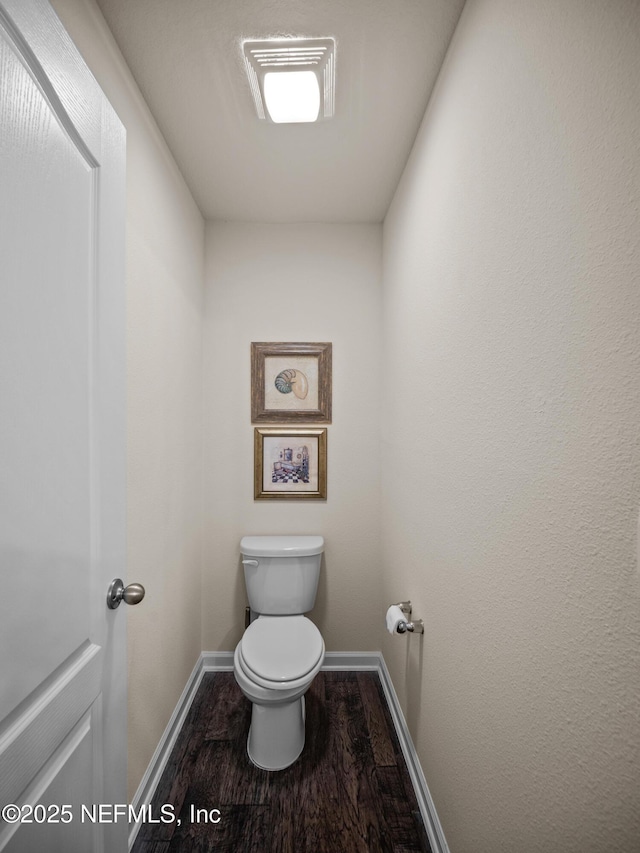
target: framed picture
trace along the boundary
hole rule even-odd
[[[332,343],[273,343],[253,342],[251,346],[251,393],[252,423],[331,423],[332,373]]]
[[[278,428],[255,428],[254,437],[254,499],[326,499],[327,491],[327,428]]]

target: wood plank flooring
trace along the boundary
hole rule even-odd
[[[171,804],[180,820],[165,824],[143,823],[131,853],[295,853],[432,853],[379,679],[376,672],[319,672],[306,696],[306,743],[301,758],[285,771],[269,772],[256,768],[247,757],[246,746],[251,706],[238,687],[231,672],[206,673],[195,698],[152,802],[152,814],[158,818],[162,804]],[[218,823],[205,822],[202,810],[217,810],[210,814]]]

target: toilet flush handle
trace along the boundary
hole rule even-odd
[[[256,567],[260,564],[258,560],[247,559],[243,559],[241,563],[245,566]]]

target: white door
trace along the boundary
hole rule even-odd
[[[112,805],[126,802],[125,607],[107,610],[106,597],[111,579],[125,576],[124,437],[124,130],[46,0],[0,0],[0,808],[0,850],[55,853],[123,852],[127,846],[126,818],[116,816]]]

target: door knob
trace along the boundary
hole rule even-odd
[[[140,583],[133,583],[124,587],[122,579],[117,578],[112,581],[107,594],[107,605],[109,609],[116,609],[120,604],[123,599],[128,605],[134,605],[140,603],[145,595],[145,589]]]

